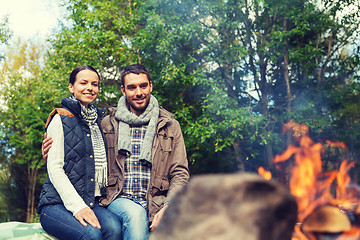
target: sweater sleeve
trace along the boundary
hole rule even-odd
[[[64,135],[62,123],[60,115],[56,114],[53,118],[49,125],[47,129],[47,136],[52,138],[53,142],[51,147],[48,153],[47,164],[47,170],[49,178],[51,182],[57,191],[61,198],[64,204],[65,208],[71,212],[75,215],[79,211],[84,208],[88,207],[76,190],[65,173],[64,168]]]

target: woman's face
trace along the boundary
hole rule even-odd
[[[76,99],[80,101],[83,106],[88,107],[89,103],[91,103],[96,100],[97,96],[98,96],[99,84],[99,79],[96,73],[90,70],[86,69],[81,71],[76,75],[76,79],[74,84],[69,83],[69,91],[74,95]]]

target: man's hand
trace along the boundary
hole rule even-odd
[[[152,230],[151,231],[155,230],[158,226],[164,214],[164,213],[168,207],[170,205],[164,205],[164,206],[155,216],[150,227],[148,227]]]
[[[47,160],[48,154],[49,151],[52,145],[52,143],[53,141],[51,137],[47,137],[47,136],[46,132],[44,135],[44,139],[42,143],[42,155],[45,161]]]
[[[80,211],[75,214],[75,218],[84,226],[87,226],[86,222],[88,222],[90,225],[99,229],[101,229],[101,228],[100,224],[94,212],[88,207],[81,209]]]

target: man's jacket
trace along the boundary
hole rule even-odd
[[[164,203],[170,202],[176,193],[183,188],[188,181],[189,177],[189,172],[185,146],[180,126],[171,113],[160,107],[158,123],[156,133],[153,141],[152,152],[152,165],[150,181],[146,197],[148,208],[149,221],[151,222],[158,211],[163,207]],[[107,197],[100,200],[100,204],[104,206],[108,205],[119,196],[122,192],[125,176],[124,164],[126,156],[118,152],[118,122],[115,116],[116,108],[110,108],[110,115],[106,116],[101,122],[101,126],[107,142],[107,151],[109,175],[108,180]]]

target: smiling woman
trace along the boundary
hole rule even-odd
[[[48,154],[47,165],[48,178],[43,185],[38,206],[38,211],[41,225],[47,233],[60,239],[120,239],[121,231],[119,220],[107,209],[99,205],[99,198],[105,194],[108,182],[107,177],[108,172],[104,140],[100,128],[100,122],[103,112],[92,105],[98,96],[100,76],[92,66],[84,65],[76,68],[70,74],[69,92],[73,95],[69,98],[63,98],[61,104],[63,108],[58,108],[50,113],[46,126],[47,135],[52,138],[53,144]]]

